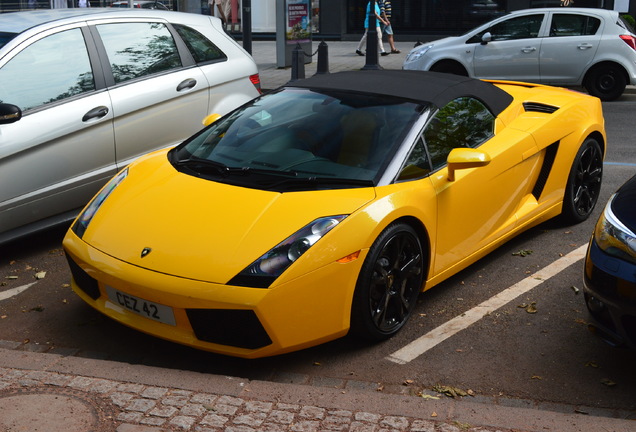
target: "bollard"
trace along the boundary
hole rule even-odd
[[[316,74],[329,74],[328,53],[328,45],[322,40],[318,47],[318,54],[317,69]]]
[[[291,77],[290,82],[305,78],[304,52],[300,44],[298,43],[292,52],[292,64]]]

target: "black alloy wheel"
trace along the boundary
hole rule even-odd
[[[361,270],[354,295],[351,320],[351,329],[353,334],[370,341],[379,341],[387,339],[395,334],[404,326],[416,305],[418,296],[422,288],[424,275],[424,256],[419,238],[412,227],[404,223],[394,223],[385,229],[378,237],[371,248]]]
[[[592,138],[588,138],[582,145],[578,151],[571,169],[566,187],[563,205],[562,216],[567,223],[578,223],[587,219],[594,209],[598,200],[601,188],[603,169],[603,156],[601,148],[596,139]]]
[[[591,70],[585,83],[586,90],[592,95],[604,101],[611,101],[616,99],[622,95],[627,84],[627,80],[623,71],[617,66],[610,64],[603,64],[595,67]]]

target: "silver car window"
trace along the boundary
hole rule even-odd
[[[194,58],[197,63],[201,63],[217,61],[223,61],[228,60],[226,56],[217,46],[196,30],[186,26],[177,24],[173,24],[173,26],[182,38]]]
[[[108,56],[115,82],[117,83],[171,70],[183,66],[174,40],[168,28],[161,23],[138,22],[140,23],[118,23],[97,25],[97,29],[103,42]]]
[[[550,28],[550,37],[573,36],[583,36],[596,34],[602,22],[597,18],[585,15],[571,14],[554,14],[552,20]]]
[[[95,89],[92,70],[84,40],[80,29],[70,29],[38,40],[21,51],[0,69],[0,102],[13,104],[18,106],[24,111],[75,96]]]

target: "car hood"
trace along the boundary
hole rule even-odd
[[[365,188],[279,193],[229,185],[199,178],[177,172],[167,160],[164,151],[130,167],[128,175],[104,202],[88,227],[82,239],[95,248],[109,255],[133,265],[176,276],[224,284],[269,250],[306,225],[319,217],[352,213],[376,197],[374,188]],[[143,248],[150,248],[151,252],[142,257]]]
[[[416,46],[410,50],[410,55],[428,47],[431,46],[436,49],[441,46],[446,46],[446,45],[455,43],[461,37],[457,36],[448,37],[428,42],[425,42],[420,45]]]
[[[617,218],[628,228],[634,232],[636,232],[636,213],[634,210],[634,202],[636,202],[636,176],[634,176],[622,186],[617,193],[612,203],[612,211]]]

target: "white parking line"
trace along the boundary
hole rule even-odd
[[[38,282],[34,282],[29,284],[14,288],[6,291],[0,292],[0,301],[8,299],[21,293],[32,286],[36,284]]]
[[[400,364],[406,364],[413,360],[438,344],[473,324],[486,315],[494,311],[549,279],[574,263],[584,258],[588,245],[583,245],[544,268],[487,300],[461,315],[456,317],[419,338],[397,351],[386,357],[390,361]]]

